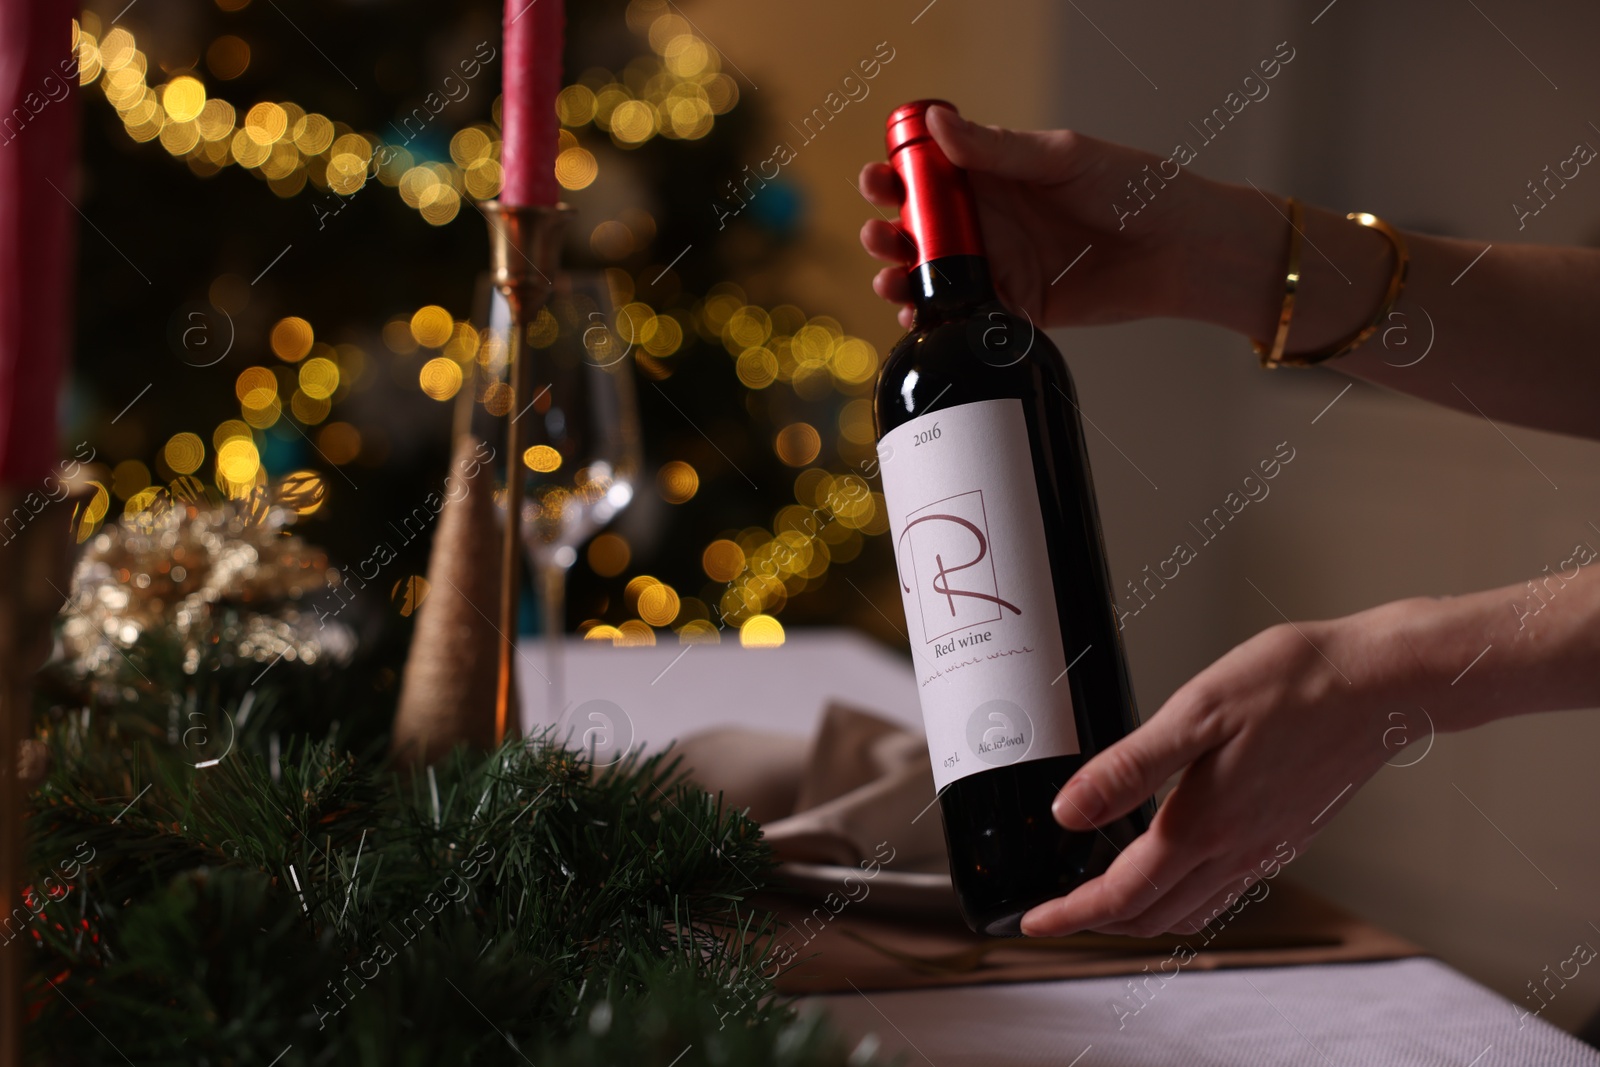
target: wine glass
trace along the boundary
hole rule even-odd
[[[510,313],[504,295],[490,288],[471,423],[477,435],[501,447],[508,419],[518,422],[522,456],[501,458],[508,474],[522,479],[521,534],[538,592],[546,650],[546,722],[556,723],[565,711],[564,646],[567,571],[578,559],[578,549],[630,503],[641,464],[640,430],[635,402],[630,345],[612,329],[612,300],[603,273],[579,271],[559,274],[546,305],[526,325],[521,358],[526,360],[527,398],[515,411],[506,357]],[[500,492],[496,499],[503,511],[507,494]]]

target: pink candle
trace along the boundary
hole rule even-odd
[[[502,154],[503,184],[499,200],[510,205],[553,205],[559,201],[559,189],[553,172],[558,139],[555,100],[561,86],[561,63],[564,23],[563,0],[505,0],[502,117],[503,143]]]
[[[45,3],[0,4],[0,146],[0,256],[0,483],[22,490],[36,490],[58,461],[57,396],[67,341],[73,238],[75,184],[71,176],[76,143],[77,73],[71,46],[70,19],[75,6],[68,0]]]

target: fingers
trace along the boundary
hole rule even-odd
[[[1151,831],[1140,836],[1115,859],[1104,874],[1089,881],[1066,896],[1042,903],[1023,915],[1021,930],[1027,936],[1059,936],[1085,929],[1098,929],[1139,915],[1185,879],[1205,858],[1199,851]]]
[[[915,246],[895,223],[880,218],[869,220],[861,229],[860,240],[865,249],[876,258],[897,265],[880,271],[873,281],[873,290],[882,298],[901,305],[897,317],[902,328],[911,330],[914,314],[909,304],[911,294],[905,268],[915,257]],[[858,179],[858,187],[863,197],[879,208],[898,210],[905,198],[904,187],[895,171],[887,163],[870,163],[863,167]]]
[[[1151,797],[1166,780],[1218,744],[1209,715],[1181,690],[1153,718],[1087,762],[1065,785],[1051,808],[1056,820],[1067,829],[1088,830],[1126,814]]]
[[[914,259],[915,247],[908,237],[895,225],[881,219],[869,219],[862,227],[860,234],[861,243],[872,256],[903,267]]]
[[[905,196],[903,185],[892,167],[886,163],[874,162],[864,166],[858,178],[858,187],[861,193],[869,202],[886,209],[896,209],[903,203]]]
[[[1070,180],[1085,168],[1095,142],[1068,130],[1018,131],[972,123],[947,108],[937,107],[929,109],[927,121],[930,132],[951,161],[964,168],[1032,182],[1053,182]]]
[[[1206,900],[1203,904],[1188,915],[1172,924],[1169,928],[1184,933],[1198,933],[1209,925],[1216,924],[1211,937],[1251,903],[1263,899],[1271,891],[1262,878],[1252,879],[1236,879]]]
[[[1254,879],[1231,856],[1205,861],[1167,893],[1138,915],[1097,927],[1100,932],[1139,937],[1152,937],[1168,932],[1190,933],[1193,929],[1191,919],[1202,907],[1211,908],[1230,892],[1237,895],[1248,889]]]
[[[873,280],[873,290],[881,298],[894,303],[906,304],[910,302],[911,294],[907,273],[903,268],[887,267],[879,271]]]

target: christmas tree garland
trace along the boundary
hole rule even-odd
[[[684,780],[674,760],[660,753],[599,770],[548,737],[515,743],[491,754],[458,754],[430,771],[404,781],[380,758],[358,758],[335,742],[279,733],[309,691],[337,700],[336,689],[294,683],[317,668],[280,666],[280,688],[257,687],[237,700],[223,678],[200,688],[152,644],[132,650],[131,666],[155,679],[142,701],[97,713],[52,711],[46,731],[53,769],[34,795],[31,891],[0,930],[0,950],[31,953],[28,1043],[32,1063],[77,1064],[602,1064],[839,1064],[870,1062],[870,1048],[849,1049],[827,1025],[772,994],[774,919],[748,902],[773,862],[757,826]],[[200,747],[227,753],[196,760],[196,739],[176,727],[217,732]],[[152,708],[189,707],[177,725]]]

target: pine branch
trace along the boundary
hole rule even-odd
[[[24,923],[13,951],[33,943],[34,1058],[51,1064],[268,1063],[288,1046],[281,1063],[571,1063],[629,1062],[839,1064],[847,1059],[837,1036],[775,996],[761,965],[779,932],[772,916],[748,902],[768,877],[773,860],[757,826],[690,784],[671,755],[634,756],[602,770],[544,736],[484,756],[458,752],[428,773],[404,779],[383,761],[359,760],[327,743],[272,736],[281,701],[262,715],[222,761],[198,769],[191,750],[166,743],[153,715],[100,722],[64,717],[50,731],[54,772],[34,797],[32,849],[42,914]],[[207,711],[220,723],[239,708]]]

